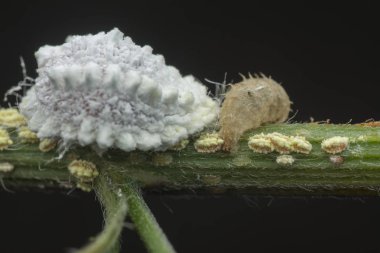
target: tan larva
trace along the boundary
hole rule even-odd
[[[248,79],[242,75],[243,79],[240,83],[232,84],[230,90],[226,93],[219,117],[220,128],[219,135],[225,141],[222,148],[225,152],[234,150],[241,135],[246,131],[250,129],[254,129],[266,123],[284,122],[288,117],[291,103],[287,94],[283,87],[272,79],[263,75],[252,77],[250,74]]]

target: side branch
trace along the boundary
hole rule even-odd
[[[125,193],[127,197],[127,201],[129,209],[129,215],[141,239],[144,243],[149,253],[174,253],[175,251],[166,236],[163,232],[149,208],[146,204],[139,192],[137,186],[132,183],[127,183],[123,188]]]
[[[102,206],[104,212],[105,226],[101,233],[90,243],[86,246],[78,251],[76,253],[108,253],[119,252],[119,239],[127,212],[127,201],[125,195],[120,191],[118,195],[117,190],[113,185],[108,184],[106,175],[102,172],[95,182],[95,191]]]

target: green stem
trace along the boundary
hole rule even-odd
[[[0,151],[0,162],[9,162],[15,166],[15,171],[11,173],[4,173],[3,178],[5,185],[9,188],[18,188],[26,186],[39,186],[68,187],[70,178],[66,168],[68,163],[75,158],[85,159],[94,163],[100,168],[109,168],[120,173],[122,179],[127,177],[137,182],[144,190],[165,191],[175,192],[210,191],[214,194],[229,191],[236,191],[257,194],[280,194],[291,195],[295,194],[330,195],[378,195],[380,183],[380,127],[370,127],[355,125],[310,124],[276,124],[262,127],[244,135],[241,139],[239,145],[239,151],[235,153],[228,153],[218,152],[210,154],[199,153],[194,149],[192,141],[185,149],[178,151],[154,152],[135,152],[127,153],[117,150],[110,150],[101,157],[88,148],[71,149],[62,160],[49,163],[45,163],[58,155],[54,152],[48,153],[41,153],[36,145],[29,145],[19,146],[18,149]],[[293,165],[285,167],[276,163],[277,153],[263,154],[255,153],[247,147],[247,139],[251,134],[277,132],[288,135],[301,135],[311,142],[313,148],[310,154],[292,154],[295,160]],[[350,147],[340,155],[345,162],[337,166],[330,161],[330,155],[321,150],[321,144],[322,140],[333,136],[345,136],[350,138]],[[13,141],[18,144],[17,138]]]
[[[118,238],[123,227],[125,217],[128,209],[128,213],[132,220],[137,231],[149,252],[154,253],[171,253],[175,252],[150,210],[144,201],[136,184],[132,181],[126,178],[121,181],[119,175],[111,170],[107,169],[102,169],[100,174],[95,183],[95,191],[104,209],[105,227],[101,233],[96,237],[94,241],[77,252],[80,253],[88,253],[119,252]]]
[[[128,183],[122,188],[126,195],[129,209],[129,214],[140,237],[144,243],[150,253],[172,253],[176,251],[174,249],[163,232],[149,208],[144,201],[140,193],[138,188],[132,183]]]
[[[104,209],[105,226],[102,232],[89,244],[76,252],[79,253],[108,253],[119,252],[119,237],[121,233],[123,226],[125,217],[127,213],[127,200],[123,193],[122,195],[120,188],[120,193],[115,192],[114,186],[108,183],[106,175],[102,172],[95,182],[95,190],[97,194],[98,198]]]

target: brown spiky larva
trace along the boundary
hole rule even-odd
[[[224,141],[222,149],[225,151],[231,151],[236,149],[236,145],[241,135],[246,131],[250,129],[254,129],[266,123],[284,122],[288,118],[291,102],[286,92],[281,85],[269,77],[262,75],[256,75],[254,78],[250,73],[248,79],[242,75],[243,79],[241,82],[231,85],[230,89],[226,94],[220,113],[219,119],[220,127],[219,135]]]

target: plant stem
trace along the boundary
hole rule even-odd
[[[16,167],[14,172],[3,175],[4,182],[7,187],[39,186],[68,187],[70,179],[69,174],[66,169],[68,163],[77,158],[94,162],[99,168],[107,168],[118,173],[121,178],[130,178],[145,190],[179,192],[206,191],[214,194],[229,191],[235,191],[258,194],[280,194],[291,195],[295,194],[330,195],[377,195],[380,187],[380,127],[370,127],[357,125],[314,124],[278,124],[262,127],[244,135],[240,140],[238,152],[232,153],[219,152],[207,154],[197,152],[191,143],[184,149],[180,151],[152,152],[135,152],[127,153],[116,150],[110,150],[101,157],[88,148],[79,148],[70,150],[62,160],[45,163],[58,155],[54,153],[41,153],[35,145],[29,145],[19,146],[18,149],[0,151],[0,162],[10,162]],[[313,148],[311,154],[292,154],[296,161],[291,166],[285,167],[276,163],[277,153],[261,154],[255,153],[247,147],[247,139],[251,134],[277,132],[288,135],[301,135],[311,142]],[[321,144],[322,140],[334,136],[345,136],[351,139],[349,148],[340,155],[345,161],[339,165],[334,164],[329,160],[330,155],[321,150]],[[17,139],[13,139],[17,146]]]
[[[173,248],[158,224],[155,218],[141,196],[137,185],[130,179],[121,177],[111,170],[104,167],[95,183],[95,191],[104,209],[105,227],[101,233],[96,237],[94,241],[85,247],[78,251],[78,253],[88,253],[119,252],[118,238],[123,227],[125,217],[128,209],[128,213],[131,218],[138,233],[150,253],[175,253]]]
[[[129,214],[140,237],[144,243],[147,248],[148,252],[153,253],[174,253],[175,251],[155,219],[149,208],[144,201],[136,185],[132,183],[128,183],[122,188],[126,195],[129,209]]]
[[[108,253],[119,252],[119,237],[121,233],[123,226],[125,217],[127,213],[127,200],[124,194],[121,193],[121,188],[119,193],[116,193],[115,186],[111,185],[107,180],[107,178],[104,172],[101,172],[95,183],[95,191],[102,205],[104,210],[105,226],[102,232],[89,244],[76,252],[79,253]]]

